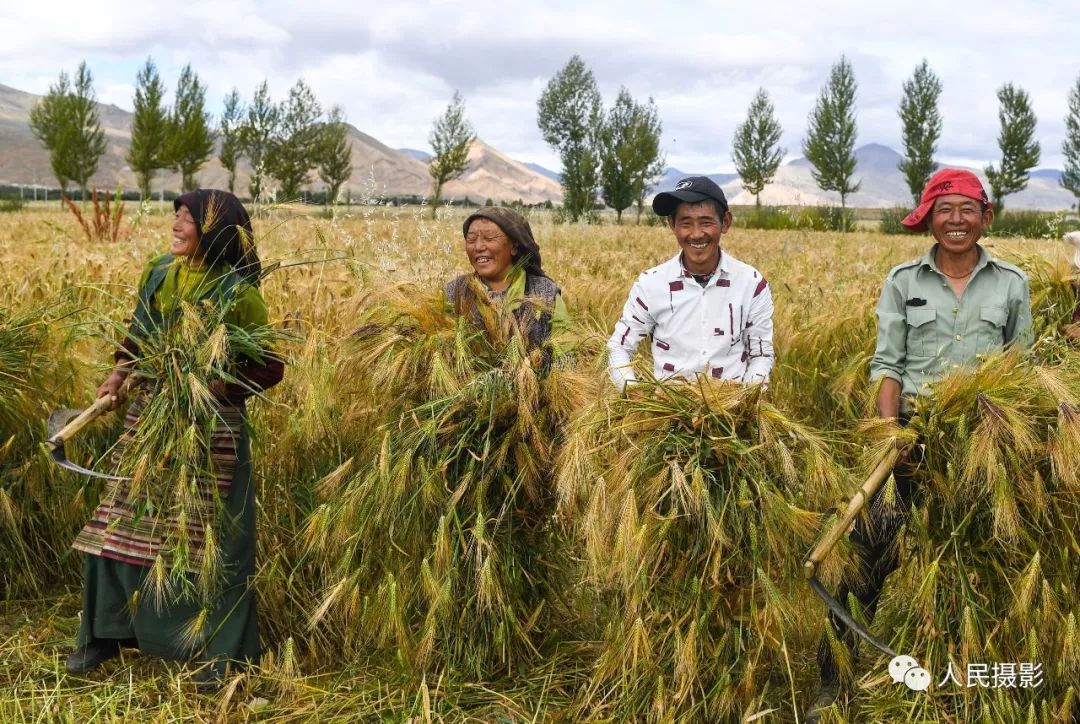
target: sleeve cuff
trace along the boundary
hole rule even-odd
[[[890,369],[884,368],[878,368],[870,370],[870,381],[875,382],[884,377],[891,379],[902,385],[903,381],[900,374]]]

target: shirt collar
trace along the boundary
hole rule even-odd
[[[727,276],[729,272],[728,257],[721,248],[718,264],[711,274],[716,275],[718,271],[720,276]],[[678,266],[680,278],[694,276],[683,266],[683,253],[681,252],[674,258]]]
[[[939,244],[935,243],[920,260],[920,267],[928,267],[936,273],[944,275],[936,264],[935,255],[938,248]],[[987,250],[980,244],[975,244],[978,250],[979,256],[978,260],[973,270],[972,277],[993,260]]]

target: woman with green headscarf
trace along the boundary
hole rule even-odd
[[[247,212],[231,192],[198,189],[175,200],[170,251],[151,260],[142,274],[133,321],[116,357],[116,367],[97,391],[120,405],[128,375],[139,378],[113,458],[118,463],[139,438],[141,426],[152,424],[143,417],[163,388],[150,371],[162,356],[159,342],[194,313],[213,318],[209,326],[228,330],[228,376],[211,379],[203,394],[210,412],[200,433],[206,465],[184,482],[194,493],[184,506],[156,507],[148,492],[154,485],[139,478],[111,481],[72,547],[86,554],[83,606],[76,651],[66,660],[69,673],[86,673],[119,654],[120,646],[133,646],[148,654],[179,660],[195,658],[208,664],[195,674],[201,688],[215,688],[229,662],[251,662],[260,656],[257,609],[252,580],[255,570],[255,498],[244,400],[282,380],[283,361],[250,341],[267,329],[268,310],[259,291],[261,269]],[[198,601],[191,589],[162,574],[179,559],[188,571],[210,563],[219,574],[213,599]],[[153,576],[159,587],[170,580],[171,595],[150,597]],[[169,451],[162,451],[159,472],[169,469]],[[192,387],[202,384],[189,375]]]

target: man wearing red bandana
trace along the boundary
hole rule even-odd
[[[903,425],[910,421],[917,397],[932,394],[931,385],[956,367],[976,365],[983,356],[1014,346],[1026,350],[1033,342],[1028,279],[1018,267],[993,257],[978,242],[993,220],[993,209],[978,178],[968,170],[944,169],[932,176],[922,193],[920,205],[901,222],[909,231],[930,231],[935,243],[921,258],[898,265],[887,275],[877,308],[879,324],[876,351],[870,367],[871,380],[882,380],[878,401],[879,415]],[[836,599],[845,603],[852,592],[872,619],[886,578],[899,564],[893,542],[912,504],[919,500],[917,451],[894,469],[896,504],[884,505],[885,486],[866,506],[867,517],[856,524],[850,536],[860,560],[860,573],[842,581]],[[820,693],[804,721],[817,722],[821,710],[830,706],[839,692],[839,672],[827,640],[823,639],[819,651],[821,678]],[[835,617],[833,624],[849,647],[854,649],[854,635]]]

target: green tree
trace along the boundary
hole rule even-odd
[[[447,182],[459,178],[467,168],[469,150],[476,137],[471,124],[464,118],[464,101],[456,90],[444,114],[435,121],[428,140],[433,152],[428,169],[433,181],[432,215],[433,217],[440,202],[442,189]]]
[[[783,129],[775,116],[775,109],[765,88],[759,88],[749,106],[746,118],[736,129],[733,141],[733,159],[744,189],[755,196],[755,205],[760,207],[760,194],[773,179],[786,152],[779,144]]]
[[[941,83],[925,59],[916,68],[911,78],[903,83],[903,96],[898,110],[902,125],[902,138],[904,149],[904,158],[898,165],[905,179],[916,205],[920,201],[922,190],[938,165],[933,159],[942,127],[942,120],[938,107],[938,102],[942,89]]]
[[[70,167],[71,147],[73,140],[69,120],[69,109],[71,94],[71,85],[67,73],[62,71],[57,82],[50,86],[48,93],[31,109],[29,116],[29,124],[33,134],[49,152],[51,168],[63,192],[66,196],[68,184],[72,181],[72,171]]]
[[[604,202],[616,211],[617,221],[621,223],[622,212],[636,201],[642,201],[652,179],[658,174],[663,162],[660,146],[661,126],[655,105],[651,98],[644,104],[636,102],[625,88],[621,88],[615,102],[603,120],[598,131],[601,189]]]
[[[57,84],[51,86],[47,95],[31,110],[30,125],[32,132],[50,152],[50,164],[65,194],[68,183],[73,182],[82,189],[84,200],[89,179],[95,172],[106,145],[93,89],[92,75],[85,62],[81,62],[72,83],[65,72],[61,72]]]
[[[812,175],[819,188],[825,191],[834,191],[840,194],[842,207],[846,208],[846,196],[858,191],[861,183],[853,180],[856,168],[854,149],[856,137],[855,100],[857,87],[852,67],[843,55],[839,62],[832,67],[829,79],[811,112],[807,136],[803,143],[803,152],[812,165]]]
[[[1068,112],[1065,118],[1066,136],[1063,142],[1062,150],[1064,158],[1064,168],[1059,182],[1062,187],[1070,191],[1078,200],[1078,208],[1080,208],[1080,77],[1068,95]]]
[[[136,176],[141,198],[150,198],[153,175],[158,169],[167,168],[166,149],[169,121],[163,102],[165,89],[152,58],[148,59],[137,75],[137,83],[134,100],[134,113],[131,129],[131,144],[125,158]]]
[[[221,144],[218,159],[228,174],[227,186],[230,192],[234,192],[237,166],[242,151],[241,138],[241,132],[244,112],[238,91],[235,87],[224,99],[224,106],[219,125]]]
[[[545,88],[538,100],[538,125],[546,142],[559,153],[562,164],[562,184],[564,192],[564,209],[570,220],[575,221],[591,210],[595,200],[598,177],[597,131],[602,117],[601,98],[595,78],[579,56],[574,55]]]
[[[70,161],[71,177],[83,191],[84,201],[89,181],[97,169],[99,161],[106,148],[105,135],[101,125],[92,83],[92,75],[84,61],[80,65],[75,76],[69,110],[71,132],[73,136]]]
[[[353,171],[352,158],[352,146],[347,139],[348,129],[345,122],[344,110],[339,106],[335,106],[331,111],[326,122],[322,128],[317,163],[319,177],[328,187],[327,204],[332,204],[336,202],[341,187],[351,176]]]
[[[182,190],[186,192],[197,188],[196,173],[212,155],[216,139],[216,133],[213,128],[210,115],[205,108],[205,87],[189,64],[184,66],[179,77],[169,130],[167,145],[167,156],[170,162],[182,174]]]
[[[297,198],[302,187],[310,182],[309,172],[316,164],[319,147],[322,109],[310,87],[301,78],[290,91],[288,98],[278,107],[278,122],[267,153],[266,166],[271,175],[280,182],[283,196],[287,199]]]
[[[998,166],[989,165],[985,170],[991,189],[991,196],[995,209],[999,212],[1004,209],[1003,201],[1005,196],[1021,191],[1027,186],[1030,170],[1039,163],[1041,149],[1039,142],[1034,137],[1037,119],[1031,107],[1030,99],[1026,91],[1007,82],[998,92],[1000,132],[998,138],[998,145],[1003,155]]]
[[[666,159],[660,148],[662,125],[656,105],[651,96],[645,104],[638,104],[631,143],[636,150],[636,159],[633,177],[634,181],[634,198],[636,205],[636,223],[640,225],[646,196],[664,170]]]
[[[273,140],[277,132],[278,118],[278,109],[271,99],[266,80],[256,89],[252,102],[248,107],[245,121],[240,131],[240,145],[251,166],[251,176],[249,182],[249,192],[253,201],[258,202],[262,196],[264,179],[267,173],[267,161]]]

